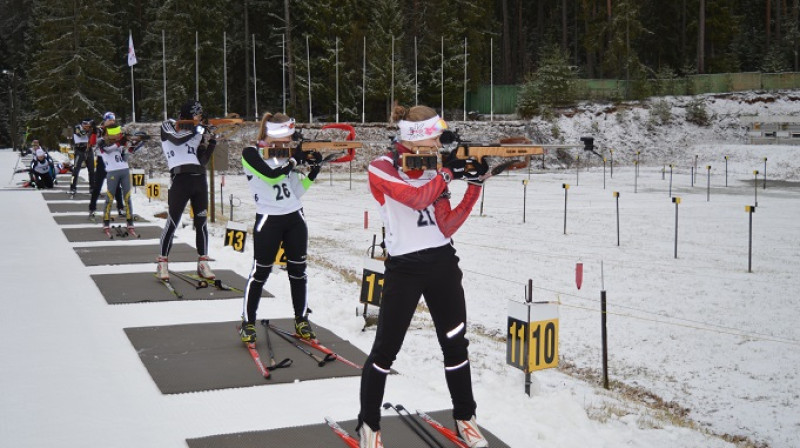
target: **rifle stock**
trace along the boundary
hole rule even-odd
[[[294,149],[298,147],[308,156],[313,152],[318,152],[322,155],[324,160],[331,161],[338,156],[345,156],[359,148],[363,148],[363,143],[356,141],[307,140],[306,141],[274,142],[269,146],[265,148],[267,157],[287,158],[290,157]]]
[[[463,160],[474,160],[480,163],[485,157],[521,159],[513,163],[503,163],[505,169],[519,169],[527,166],[531,156],[544,154],[544,147],[540,145],[533,145],[525,138],[510,138],[494,143],[482,143],[460,142],[457,147],[447,154],[453,154],[457,158]],[[402,167],[404,171],[424,169],[436,169],[441,165],[435,152],[436,148],[418,148],[419,153],[413,154],[404,154],[402,158]],[[468,163],[466,169],[470,171],[477,168]]]
[[[240,129],[244,122],[244,120],[240,118],[212,118],[199,121],[197,120],[177,120],[175,123],[175,128],[179,130],[191,130],[198,126],[204,126],[220,138],[227,138],[235,132]]]

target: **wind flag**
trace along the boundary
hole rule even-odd
[[[132,34],[133,33],[129,34],[129,38],[128,55],[127,54],[128,59],[127,61],[129,66],[132,67],[132,66],[137,64],[137,59],[135,53],[134,46],[132,38]]]

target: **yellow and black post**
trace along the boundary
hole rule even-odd
[[[620,225],[619,204],[619,192],[616,191],[612,193],[616,200],[616,205],[617,237],[617,245],[620,246]]]
[[[749,236],[748,241],[749,239],[748,250],[748,273],[752,273],[752,216],[756,209],[756,206],[745,206],[745,210],[749,216]]]
[[[566,234],[567,222],[567,208],[568,190],[570,186],[570,185],[565,183],[561,185],[565,192],[565,198],[564,219],[564,228],[563,233]]]
[[[681,201],[680,197],[672,197],[672,201],[675,205],[675,233],[674,254],[674,258],[678,259],[677,258],[678,236],[678,206]]]

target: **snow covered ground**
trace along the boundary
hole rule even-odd
[[[527,170],[489,179],[483,200],[454,238],[465,276],[471,337],[471,352],[479,422],[514,447],[721,447],[734,445],[708,433],[729,434],[774,447],[794,447],[800,435],[800,332],[796,325],[799,307],[795,273],[800,267],[800,195],[798,147],[695,144],[678,153],[650,154],[637,179],[632,165],[615,166],[613,179],[600,168],[532,173],[526,190]],[[236,320],[241,314],[240,300],[108,306],[89,275],[99,273],[151,271],[155,265],[84,267],[71,247],[101,243],[68,243],[39,193],[31,191],[0,191],[0,243],[5,251],[0,263],[3,292],[0,333],[0,445],[19,447],[65,446],[185,447],[185,438],[317,423],[327,414],[339,420],[354,418],[358,409],[358,377],[168,396],[159,392],[122,330],[127,327]],[[381,224],[363,173],[355,173],[351,186],[346,173],[324,173],[304,198],[310,236],[309,294],[314,320],[368,352],[375,330],[361,331],[363,319],[356,316],[362,267],[374,234],[380,238]],[[535,300],[560,300],[560,353],[563,364],[596,376],[601,368],[599,296],[603,288],[608,293],[609,366],[612,391],[555,368],[535,373],[532,398],[523,394],[524,373],[505,364],[505,334],[509,300],[523,301],[528,278],[533,280]],[[428,411],[450,407],[437,344],[426,314],[418,313],[394,368],[401,373],[389,379],[385,400]],[[224,223],[212,226],[211,251],[217,268],[232,269],[246,276],[252,260],[251,243],[243,255],[223,246]],[[290,317],[289,284],[283,272],[271,277],[266,287],[278,298],[261,301],[260,316]],[[255,214],[244,176],[226,176],[225,194],[242,199],[233,219],[250,224]],[[748,273],[748,216],[744,206],[754,204],[753,170],[763,170],[763,157],[769,158],[767,189],[758,188],[758,207],[753,215],[753,273]],[[147,218],[166,209],[164,202],[148,203],[141,189],[134,196],[135,211]],[[662,179],[662,165],[676,163],[671,195],[680,196],[677,259],[674,255],[676,207],[669,195],[669,170]],[[673,415],[630,396],[630,390],[649,391],[670,403]],[[16,154],[0,150],[0,186],[7,186]],[[687,167],[696,153],[701,170],[693,188]],[[575,288],[575,262],[585,265],[583,287]],[[178,231],[179,240],[193,244],[193,233],[190,225]],[[620,245],[617,241],[615,191],[619,192]],[[712,165],[710,202],[707,198],[705,165]],[[729,155],[729,187],[725,187],[724,155]],[[565,182],[570,184],[567,199],[567,227],[564,235]],[[453,182],[454,198],[460,199],[465,185]],[[319,446],[339,446],[334,437]]]

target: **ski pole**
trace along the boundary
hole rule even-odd
[[[418,410],[416,410],[417,415],[431,425],[443,435],[460,448],[469,448],[457,434],[453,431],[445,427],[425,413]]]
[[[157,277],[156,274],[153,274],[156,279],[162,284],[174,295],[179,299],[183,299],[183,294],[177,291],[168,280],[165,280]]]
[[[398,404],[394,406],[398,412],[405,412],[406,418],[415,424],[419,429],[427,434],[431,439],[435,441],[436,445],[441,448],[445,448],[435,437],[423,424],[413,417],[413,416],[402,404]]]
[[[363,366],[360,365],[341,356],[329,348],[321,344],[315,340],[307,340],[300,337],[295,334],[274,325],[270,324],[270,327],[275,331],[283,333],[283,334],[320,351],[326,355],[326,359],[332,360],[337,360],[357,369],[363,369]]]
[[[274,358],[274,353],[269,334],[269,330],[270,329],[266,328],[265,333],[266,333],[266,337],[268,352],[270,360],[269,370],[273,370],[279,368],[289,367],[293,362],[290,358],[286,358],[277,364]],[[262,319],[262,325],[265,323]],[[265,327],[269,327],[266,324]]]
[[[171,274],[179,278],[195,287],[195,289],[200,289],[208,287],[208,282],[204,280],[196,280],[181,273],[173,271],[167,271]]]
[[[299,350],[311,357],[316,361],[319,367],[324,367],[327,362],[336,359],[328,354],[325,358],[321,358],[298,344],[297,344],[289,337],[276,330],[272,325],[270,325],[268,320],[262,320],[262,325],[266,326],[270,330],[274,332],[286,341],[295,347]]]
[[[388,402],[383,404],[383,408],[386,409],[392,408],[399,415],[401,420],[419,437],[431,448],[444,448],[444,446],[442,445],[425,430],[421,427],[417,427],[414,423],[420,424],[417,422],[412,423],[411,416],[400,412],[401,405],[395,406]]]

